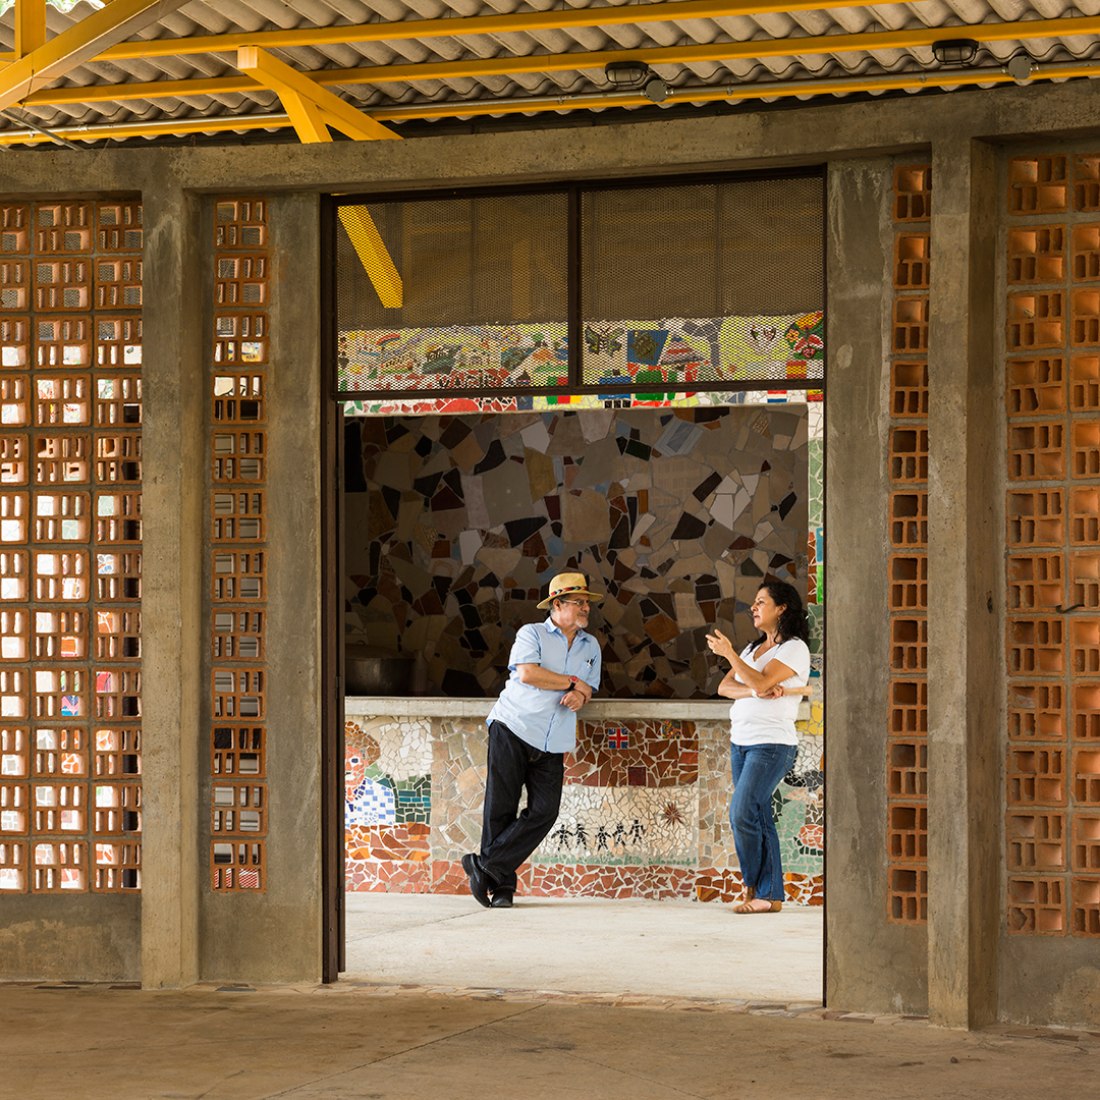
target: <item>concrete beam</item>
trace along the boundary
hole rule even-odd
[[[933,144],[931,243],[932,262],[929,341],[929,545],[928,549],[929,711],[929,884],[928,967],[930,1019],[945,1026],[972,1028],[993,1022],[997,1012],[997,939],[999,930],[1002,802],[1000,757],[1004,676],[999,608],[1002,543],[995,521],[998,496],[1003,493],[1003,463],[998,460],[1002,420],[995,324],[995,254],[998,211],[995,155],[991,146],[955,136]]]
[[[854,104],[837,104],[777,112],[736,111],[708,118],[677,117],[664,121],[599,127],[600,141],[581,140],[591,127],[536,128],[526,132],[451,135],[365,146],[355,142],[279,145],[277,156],[267,144],[210,148],[127,148],[91,151],[43,150],[30,157],[5,159],[9,191],[39,194],[69,193],[74,178],[90,191],[109,191],[118,179],[132,178],[151,162],[186,188],[209,193],[310,191],[314,193],[405,190],[578,178],[607,178],[823,163],[853,157],[864,158],[926,148],[942,133],[984,139],[1016,139],[1027,136],[1100,134],[1094,81],[1081,80],[1062,84],[957,92]]]

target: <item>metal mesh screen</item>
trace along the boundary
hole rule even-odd
[[[339,207],[336,244],[336,286],[339,390],[470,389],[509,386],[560,386],[568,384],[568,194],[502,195],[347,205]]]
[[[621,385],[821,379],[823,360],[824,254],[823,188],[818,177],[726,181],[686,185],[677,184],[587,191],[581,197],[583,384]]]

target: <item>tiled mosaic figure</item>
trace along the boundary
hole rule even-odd
[[[384,743],[365,733],[356,723],[348,722],[345,731],[345,826],[388,826],[415,823],[427,825],[430,819],[431,797],[430,774],[407,775],[402,772],[399,762],[407,762],[408,752],[402,752],[402,745],[390,743],[403,736],[401,726],[387,726],[378,731]]]
[[[557,825],[532,856],[531,862],[541,864],[588,864],[638,866],[653,864],[687,866],[695,862],[695,833],[697,826],[697,809],[694,787],[602,787],[567,785],[563,791],[562,805]]]
[[[345,826],[361,825],[366,826],[391,825],[396,823],[396,799],[392,781],[388,777],[367,775],[366,753],[352,743],[348,743],[345,752]]]

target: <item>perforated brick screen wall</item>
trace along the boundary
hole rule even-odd
[[[888,474],[890,488],[888,602],[890,625],[887,789],[888,918],[893,922],[912,924],[927,921],[928,876],[927,685],[928,339],[930,264],[931,168],[926,164],[905,164],[895,167],[893,194],[894,235]]]
[[[1100,936],[1100,419],[1100,153],[1046,153],[1012,158],[1008,163],[1006,256],[1007,590],[1008,743],[1006,769],[1007,918],[1009,931],[1020,934]]]
[[[127,201],[59,201],[0,205],[0,892],[65,893],[138,891],[141,879],[142,321],[142,224],[140,204]]]
[[[269,353],[270,260],[266,202],[262,199],[225,199],[215,204],[215,285],[213,354],[210,374],[209,593],[211,610],[208,627],[211,678],[210,777],[210,882],[216,892],[258,891],[266,888],[265,840],[268,827],[266,769],[267,672],[265,662],[268,544],[266,483]]]

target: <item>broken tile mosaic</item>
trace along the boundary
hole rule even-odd
[[[738,637],[752,630],[747,609],[760,582],[769,574],[789,579],[804,590],[808,579],[808,421],[805,405],[684,410],[611,410],[576,413],[462,417],[364,418],[347,426],[348,484],[362,489],[346,493],[346,627],[349,642],[417,660],[425,693],[475,698],[495,695],[504,679],[508,651],[518,625],[541,617],[535,606],[555,572],[577,567],[607,597],[593,623],[604,648],[604,695],[670,698],[712,697],[721,672],[702,640],[708,628],[719,623]]]
[[[729,823],[728,724],[724,721],[642,720],[625,718],[612,722],[580,721],[577,752],[567,755],[561,812],[553,830],[520,873],[520,890],[545,896],[692,897],[698,900],[738,901],[743,895]],[[467,887],[460,856],[478,847],[485,778],[486,731],[481,719],[418,718],[399,721],[369,714],[366,700],[348,700],[346,866],[348,890],[464,893]],[[823,895],[823,710],[819,699],[803,707],[798,755],[773,802],[783,853],[788,900],[820,905]],[[405,736],[417,747],[405,757],[412,769],[427,765],[429,774],[399,778],[380,770],[385,752]],[[416,817],[400,810],[403,790],[418,797]],[[626,748],[608,748],[608,732],[626,741]]]

